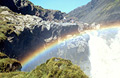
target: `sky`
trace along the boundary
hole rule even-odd
[[[30,1],[36,5],[42,6],[42,7],[46,9],[59,10],[63,12],[66,12],[67,13],[75,9],[76,8],[86,4],[92,0],[28,0]]]

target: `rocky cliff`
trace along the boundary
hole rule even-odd
[[[34,52],[34,51],[42,46],[46,47],[47,44],[51,42],[58,41],[58,42],[62,40],[59,40],[64,36],[68,37],[71,36],[73,37],[75,35],[86,29],[92,28],[96,28],[96,26],[100,27],[94,23],[90,25],[86,23],[77,23],[61,21],[56,21],[58,22],[52,21],[50,20],[46,21],[39,17],[34,15],[25,15],[14,12],[8,8],[3,6],[1,6],[0,9],[0,51],[5,53],[9,56],[13,58],[18,58],[16,59],[20,60],[24,57],[27,56],[28,53]],[[67,45],[61,45],[61,49],[60,46],[58,49],[51,53],[46,55],[47,56],[42,58],[44,59],[39,59],[42,61],[36,60],[40,62],[32,63],[36,65],[29,64],[33,67],[26,66],[30,69],[27,69],[28,71],[33,70],[30,68],[34,68],[35,66],[44,62],[48,59],[54,56],[55,57],[61,57],[69,59],[75,64],[79,65],[84,72],[89,72],[89,58],[88,60],[89,53],[88,49],[89,50],[85,39],[79,38],[80,39],[76,39],[77,43],[74,43],[74,40],[71,40],[71,42],[66,42]],[[78,60],[83,59],[80,61]],[[75,56],[78,55],[78,57]],[[88,73],[87,73],[88,75],[90,74]],[[21,73],[23,72],[18,72]],[[72,35],[71,34],[72,32]]]
[[[0,51],[5,53],[9,56],[13,58],[18,58],[16,59],[21,60],[23,56],[24,57],[29,53],[34,51],[42,46],[46,46],[48,42],[54,42],[55,40],[59,42],[61,37],[69,35],[70,36],[73,31],[75,33],[71,35],[73,35],[77,33],[79,33],[85,29],[90,28],[88,27],[93,28],[98,25],[93,24],[91,25],[90,25],[86,23],[81,24],[83,23],[78,24],[76,23],[64,22],[60,21],[60,22],[49,21],[45,21],[41,18],[36,16],[27,15],[23,15],[16,13],[12,11],[6,7],[0,7],[0,43]],[[81,42],[79,44],[79,40],[76,44],[73,44],[72,42],[67,46],[62,46],[65,48],[60,48],[58,52],[52,53],[59,57],[63,57],[63,54],[68,54],[69,57],[66,58],[71,59],[72,57],[72,62],[79,65],[80,64],[79,60],[77,63],[75,60],[81,59],[81,58],[86,60],[83,61],[88,61],[88,57],[85,57],[89,55],[89,53],[87,50],[83,50],[86,53],[81,52],[82,50],[82,46],[81,44],[84,44],[84,40],[83,42],[80,38]],[[77,50],[79,56],[79,53],[81,57],[77,57],[73,59],[74,55],[76,55],[77,54],[73,52]],[[68,52],[71,52],[72,56],[69,56],[70,53]],[[44,60],[49,58],[45,58],[43,61],[47,61],[46,60]],[[52,55],[48,56],[47,57],[51,57]],[[82,65],[84,65],[83,62]],[[80,48],[81,50],[78,49]],[[83,66],[82,69],[84,68]],[[33,67],[34,69],[34,66]]]
[[[88,4],[81,7],[79,7],[75,9],[68,14],[68,16],[73,17],[75,17],[81,22],[94,23],[92,22],[101,23],[106,23],[119,22],[120,20],[120,0],[92,0],[92,1],[88,3]]]
[[[23,56],[28,52],[31,52],[49,42],[55,40],[59,39],[58,38],[68,34],[72,32],[78,32],[78,30],[79,26],[77,24],[73,23],[66,23],[50,21],[45,21],[41,18],[36,16],[27,15],[23,15],[13,12],[6,7],[0,7],[0,28],[1,26],[0,33],[0,51],[4,52],[11,57],[18,58],[22,57]]]
[[[39,16],[40,17],[45,20],[59,20],[63,19],[64,16],[62,15],[66,14],[61,12],[62,11],[55,10],[51,10],[45,9],[40,6],[36,6],[31,2],[28,0],[0,0],[0,5],[2,6],[6,6],[12,10],[12,11],[26,15],[26,14]]]

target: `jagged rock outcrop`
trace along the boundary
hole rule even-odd
[[[107,24],[105,23],[119,22],[120,20],[120,0],[92,0],[92,1],[88,3],[88,4],[81,7],[79,7],[69,13],[68,16],[72,17],[76,17],[77,19],[78,20],[82,22],[92,23],[94,22],[99,23],[103,23]]]
[[[50,59],[45,63],[44,63],[39,66],[35,68],[37,69],[31,70],[33,71],[27,73],[23,72],[16,72],[6,73],[0,74],[0,77],[4,78],[8,77],[12,78],[16,77],[16,78],[20,77],[18,78],[88,78],[88,76],[84,74],[84,73],[77,65],[73,65],[71,61],[70,60],[66,60],[61,58],[56,58],[54,57]]]
[[[31,52],[40,47],[41,46],[42,46],[48,42],[55,40],[59,39],[58,38],[71,33],[72,32],[78,32],[78,30],[79,26],[75,23],[66,23],[50,21],[46,21],[42,20],[42,18],[35,16],[27,15],[23,15],[12,12],[12,11],[5,7],[0,7],[1,12],[0,13],[0,24],[1,29],[0,34],[0,51],[4,52],[11,57],[18,58],[20,59],[22,57],[29,52]]]
[[[15,59],[13,59],[9,58],[6,54],[0,52],[0,73],[6,72],[17,71],[15,70],[20,70],[22,67],[20,63],[20,62]]]
[[[64,16],[62,15],[66,14],[61,12],[62,11],[52,10],[45,9],[40,6],[36,6],[31,2],[28,0],[0,0],[0,5],[2,6],[6,6],[12,10],[12,11],[26,15],[26,14],[39,16],[40,17],[45,20],[59,20],[63,19]]]

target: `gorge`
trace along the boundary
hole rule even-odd
[[[64,71],[74,73],[70,71],[72,70],[67,71],[65,70],[69,70],[64,68],[69,68],[76,70],[80,65],[80,71],[78,68],[78,72],[85,71],[80,74],[79,73],[79,77],[75,72],[73,77],[76,76],[76,78],[82,78],[82,74],[85,78],[87,78],[86,74],[87,75],[91,78],[112,78],[116,77],[118,78],[120,77],[119,73],[120,55],[119,57],[120,36],[119,12],[120,5],[119,7],[120,0],[93,0],[86,5],[78,8],[67,14],[60,12],[62,11],[44,9],[40,6],[36,6],[29,1],[27,0],[1,0],[0,3],[0,52],[2,52],[6,54],[11,58],[15,58],[21,62],[22,66],[21,72],[15,72],[18,75],[15,77],[19,77],[24,78],[24,74],[26,78],[31,76],[31,78],[34,76],[38,78],[37,76],[39,76],[44,78],[46,77],[51,78],[51,76],[58,77],[62,70]],[[1,72],[0,75],[4,78],[6,78],[4,74],[2,76]],[[65,72],[64,72],[59,76],[61,77],[63,76]],[[52,71],[52,67],[55,69],[53,73]],[[14,76],[14,72],[12,72],[12,76],[13,78]],[[6,1],[11,3],[11,5],[9,5]],[[51,73],[48,74],[47,69]],[[57,70],[58,72],[59,70],[58,74],[55,74]],[[71,73],[68,77],[72,76]],[[72,65],[74,64],[78,65],[76,66]],[[44,70],[41,70],[43,66]],[[63,58],[65,59],[60,59]],[[66,59],[68,60],[63,60]],[[73,64],[70,63],[72,62]],[[86,75],[83,74],[85,73]]]

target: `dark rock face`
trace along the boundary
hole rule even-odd
[[[39,16],[40,17],[44,19],[45,20],[52,20],[50,19],[54,20],[57,19],[55,20],[59,20],[63,19],[63,15],[66,14],[61,12],[62,11],[49,10],[45,9],[40,6],[35,6],[34,4],[27,0],[1,0],[0,3],[1,6],[6,6],[12,10],[12,11],[26,15],[26,14]],[[47,16],[49,15],[53,17],[51,17]]]
[[[48,42],[52,41],[56,39],[58,39],[58,37],[61,37],[75,31],[77,32],[78,30],[78,25],[73,23],[59,23],[52,21],[45,21],[40,18],[40,17],[28,15],[22,15],[15,13],[11,12],[7,7],[0,7],[1,12],[0,13],[0,22],[1,26],[0,37],[0,51],[4,52],[9,56],[21,60],[21,56],[22,57],[26,56],[26,54],[32,52],[38,48],[39,48],[44,45]],[[9,33],[8,31],[11,29],[11,30]],[[60,17],[55,17],[58,18]],[[5,19],[7,20],[2,20]],[[58,12],[59,14],[59,11]],[[3,23],[4,22],[6,23]]]
[[[93,23],[93,22],[100,23],[104,23],[119,22],[120,20],[120,15],[119,17],[120,13],[120,8],[119,4],[120,6],[120,1],[118,0],[92,0],[92,1],[88,3],[88,4],[81,7],[79,7],[72,11],[68,14],[69,16],[78,18],[78,20],[82,22]]]
[[[19,61],[18,61],[14,59],[9,58],[6,54],[0,52],[0,73],[6,72],[17,71],[15,70],[20,70],[22,67]]]
[[[19,58],[19,59],[23,56],[28,52],[31,50],[31,51],[37,48],[37,46],[42,46],[45,42],[44,43],[44,38],[41,37],[36,35],[37,33],[39,36],[39,33],[33,32],[35,33],[31,33],[29,29],[24,29],[24,31],[18,36],[14,33],[13,33],[7,36],[10,37],[14,37],[12,40],[14,41],[10,42],[7,40],[4,41],[2,46],[0,48],[1,48],[1,52],[2,51],[9,55],[10,57]]]
[[[9,35],[6,36],[11,37],[13,37],[12,42],[11,42],[7,40],[4,40],[6,41],[0,43],[1,47],[0,46],[0,50],[4,52],[10,56],[16,58],[16,57],[19,58],[19,61],[21,57],[26,56],[25,54],[29,53],[27,52],[32,52],[41,46],[45,45],[46,43],[45,39],[47,39],[51,38],[50,42],[51,41],[52,41],[54,37],[57,37],[58,38],[68,34],[74,31],[77,31],[78,30],[78,26],[76,25],[71,25],[70,27],[70,25],[63,27],[65,26],[56,27],[60,25],[54,25],[53,29],[51,26],[50,30],[44,29],[42,32],[42,26],[38,27],[36,26],[32,31],[32,33],[28,28],[23,30],[23,32],[20,32],[22,33],[18,36],[14,33],[13,33]],[[48,40],[47,42],[49,42]]]
[[[18,11],[16,10],[18,9],[14,3],[14,1],[12,0],[1,0],[0,3],[1,6],[9,6],[10,9],[14,11]],[[14,8],[13,9],[13,7],[14,7]]]

